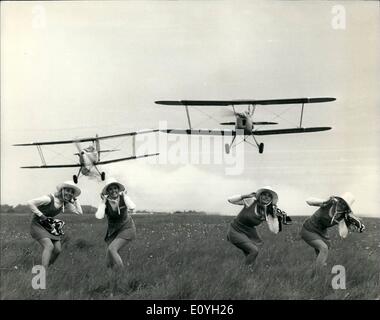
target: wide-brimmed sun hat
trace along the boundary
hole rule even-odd
[[[269,192],[272,196],[272,203],[276,205],[278,201],[278,196],[276,192],[269,186],[264,186],[266,187],[261,188],[256,191],[256,198],[259,199],[261,193],[264,192]]]
[[[125,189],[125,187],[114,178],[109,178],[106,182],[105,186],[103,187],[102,192],[103,195],[107,194],[107,191],[108,187],[114,184],[118,186],[119,187],[119,191],[124,191]]]
[[[336,197],[343,200],[346,204],[350,210],[351,212],[352,210],[352,208],[351,207],[355,200],[355,199],[352,193],[348,192],[346,192],[341,195]]]
[[[81,191],[79,187],[75,185],[72,181],[66,181],[56,186],[58,192],[61,192],[63,188],[69,188],[74,190],[74,197],[78,197],[81,193]]]

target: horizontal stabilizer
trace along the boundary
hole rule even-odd
[[[301,133],[317,132],[322,131],[326,131],[331,129],[331,127],[310,127],[308,128],[293,128],[283,129],[263,130],[256,130],[252,131],[253,136],[254,135],[267,135],[282,134]]]
[[[233,122],[224,122],[219,124],[223,125],[234,125],[237,123]]]
[[[267,122],[263,121],[265,122],[253,122],[254,125],[275,125],[279,123],[274,122]]]
[[[108,150],[101,150],[97,152],[102,153],[111,152],[119,151],[122,149],[112,149]]]

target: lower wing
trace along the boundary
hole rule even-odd
[[[244,130],[239,131],[231,130],[224,130],[210,129],[212,130],[206,129],[166,129],[164,130],[160,130],[160,132],[162,132],[170,134],[177,134],[198,135],[214,135],[227,136],[244,135]]]
[[[26,168],[30,169],[37,168],[41,169],[42,168],[57,168],[74,167],[81,167],[81,164],[65,164],[61,165],[49,165],[33,166],[24,166],[20,168]]]
[[[147,154],[136,156],[127,157],[123,158],[114,159],[112,160],[102,161],[94,163],[94,165],[98,165],[105,164],[122,161],[132,160],[145,157],[154,156],[159,155],[159,153],[156,153],[152,154]],[[37,168],[41,169],[42,168],[56,168],[75,167],[80,167],[83,165],[79,164],[65,164],[61,165],[52,165],[32,166],[24,166],[20,168],[26,168],[30,169]]]
[[[283,129],[263,130],[256,130],[252,131],[253,136],[254,135],[267,135],[282,134],[301,133],[317,132],[322,131],[326,131],[331,129],[331,127],[310,127],[308,128],[293,128]]]

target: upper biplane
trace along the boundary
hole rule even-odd
[[[258,147],[259,153],[263,153],[264,149],[264,144],[257,141],[255,136],[271,135],[278,134],[303,133],[331,130],[331,127],[303,127],[302,122],[303,118],[304,104],[311,103],[316,103],[329,102],[337,99],[329,97],[319,97],[317,98],[296,98],[280,99],[258,100],[205,100],[155,101],[156,104],[175,106],[184,106],[186,111],[189,127],[189,129],[168,129],[159,131],[174,134],[203,135],[219,135],[223,136],[228,135],[232,135],[232,142],[229,144],[225,144],[226,153],[229,153],[237,135],[242,135],[245,142]],[[282,105],[285,104],[302,104],[299,126],[290,128],[278,129],[271,129],[267,130],[255,129],[255,125],[274,125],[279,123],[274,122],[260,121],[254,121],[253,116],[257,105]],[[188,106],[231,106],[235,116],[235,122],[222,122],[221,125],[234,125],[236,130],[204,129],[192,129]],[[237,112],[234,107],[242,105],[247,106],[247,111],[243,112]],[[248,141],[248,137],[252,137],[255,145]]]
[[[159,153],[146,154],[135,156],[135,138],[137,134],[143,134],[159,131],[156,129],[151,130],[145,130],[125,133],[105,136],[100,136],[96,135],[95,137],[81,138],[73,140],[68,140],[52,141],[16,144],[13,146],[36,146],[42,162],[42,166],[24,166],[20,168],[56,168],[79,167],[78,175],[73,175],[73,181],[77,184],[80,174],[87,176],[94,172],[98,174],[101,178],[101,180],[105,180],[105,172],[100,172],[97,165],[102,165],[117,162],[137,159],[140,158],[159,155]],[[75,155],[79,156],[79,162],[74,164],[63,164],[47,165],[43,153],[41,146],[46,145],[57,145],[60,144],[75,144],[78,151]],[[101,153],[119,151],[119,149],[103,150],[100,149],[100,140],[123,137],[125,136],[133,136],[133,156],[101,161],[100,158]],[[88,147],[84,148],[80,147],[80,142],[92,142]]]

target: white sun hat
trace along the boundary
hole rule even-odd
[[[108,187],[113,184],[115,184],[119,187],[119,191],[124,191],[125,189],[125,187],[114,178],[109,178],[106,182],[106,183],[102,190],[102,194],[105,195],[107,192]]]
[[[71,181],[66,181],[56,186],[58,192],[61,192],[63,188],[69,188],[74,190],[74,197],[78,197],[81,193],[81,192],[80,188]]]
[[[341,195],[336,197],[343,200],[347,205],[349,208],[351,212],[352,210],[352,208],[351,207],[355,200],[355,199],[352,193],[348,192],[346,192]]]
[[[261,193],[267,191],[265,192],[269,192],[272,196],[272,202],[275,206],[277,204],[278,200],[278,196],[276,192],[269,186],[264,186],[266,187],[261,188],[256,191],[256,198],[259,199]]]

